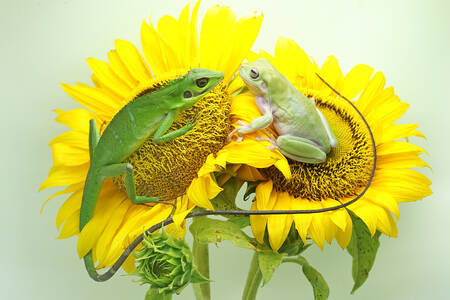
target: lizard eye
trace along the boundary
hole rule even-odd
[[[201,79],[197,79],[196,82],[196,83],[199,88],[202,88],[206,86],[209,80],[208,78],[199,78]]]
[[[250,72],[250,77],[253,79],[257,79],[259,77],[259,73],[257,69],[251,69]]]
[[[192,92],[188,91],[185,91],[183,95],[185,99],[186,98],[191,98],[192,96]]]

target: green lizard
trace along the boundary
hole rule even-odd
[[[280,73],[268,60],[262,58],[254,62],[242,65],[239,71],[239,75],[243,79],[251,93],[255,96],[256,103],[263,116],[255,119],[249,124],[240,122],[241,127],[237,127],[230,135],[230,138],[237,131],[240,141],[243,135],[268,127],[272,122],[279,136],[276,140],[261,138],[272,143],[271,148],[276,148],[286,156],[294,160],[307,163],[319,163],[324,162],[332,147],[336,147],[338,143],[325,117],[315,106],[314,99],[308,98],[296,89],[285,76]]]
[[[221,81],[224,77],[224,73],[200,68],[195,68],[182,77],[172,81],[158,90],[135,99],[126,105],[116,114],[107,127],[100,138],[96,125],[95,120],[90,120],[89,144],[90,158],[90,166],[85,183],[80,213],[80,231],[91,220],[101,188],[105,179],[125,174],[125,186],[128,197],[135,204],[151,202],[159,202],[157,197],[136,196],[136,191],[132,164],[122,162],[135,151],[148,139],[152,136],[152,142],[158,144],[168,142],[186,133],[193,128],[196,122],[195,118],[182,128],[167,133],[178,113],[191,107]],[[92,279],[97,280],[99,275],[96,271],[91,251],[84,258],[85,266]]]

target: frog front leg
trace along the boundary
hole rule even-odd
[[[235,141],[240,142],[244,134],[248,134],[268,127],[273,121],[273,117],[271,109],[268,103],[264,98],[260,97],[256,97],[256,102],[260,110],[264,114],[260,117],[254,119],[248,124],[238,120],[238,124],[242,126],[236,128],[228,135],[228,140],[231,140],[232,136],[237,132],[240,137]]]
[[[327,156],[325,152],[318,147],[315,143],[307,139],[299,137],[286,135],[282,135],[277,138],[276,145],[278,149],[283,155],[294,160],[306,163],[321,163],[325,161]]]

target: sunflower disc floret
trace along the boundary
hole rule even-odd
[[[177,239],[163,231],[157,234],[146,235],[143,242],[141,250],[135,252],[135,258],[138,265],[135,274],[140,277],[139,281],[143,284],[150,284],[152,290],[158,294],[171,294],[175,293],[179,294],[190,282],[197,283],[208,282],[208,279],[201,275],[193,264],[193,256],[189,247],[183,239]]]

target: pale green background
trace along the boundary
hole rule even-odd
[[[50,139],[67,130],[55,122],[53,108],[69,109],[80,107],[61,90],[59,83],[89,82],[90,71],[85,60],[89,56],[105,59],[107,51],[113,48],[113,39],[122,38],[139,44],[139,30],[142,20],[152,13],[154,20],[167,12],[177,16],[186,1],[132,1],[128,3],[110,0],[92,1],[2,1],[0,7],[1,156],[2,160],[0,224],[1,232],[0,299],[142,299],[145,289],[134,283],[130,277],[117,276],[102,285],[89,279],[76,254],[76,239],[56,240],[55,215],[64,198],[52,200],[40,216],[39,210],[42,203],[55,189],[37,193],[40,183],[44,180],[51,165],[51,152],[47,145]],[[345,73],[356,63],[366,63],[385,73],[389,85],[393,85],[401,99],[411,104],[410,109],[402,119],[401,123],[420,123],[420,129],[428,138],[427,142],[414,137],[413,142],[428,149],[432,157],[424,157],[435,172],[422,171],[433,180],[434,195],[420,202],[402,204],[398,239],[381,238],[381,248],[371,275],[365,285],[353,297],[349,294],[352,285],[350,256],[334,244],[323,251],[313,246],[306,254],[312,264],[320,270],[330,285],[332,299],[449,299],[449,232],[450,228],[449,177],[449,69],[450,23],[448,19],[450,8],[447,1],[271,1],[225,1],[240,15],[256,9],[266,15],[254,49],[262,48],[271,51],[278,35],[292,37],[321,64],[330,53],[336,55]],[[212,249],[213,299],[239,299],[246,275],[250,252],[225,243]],[[294,265],[283,265],[268,285],[260,290],[258,299],[312,299],[311,288]],[[190,286],[177,299],[194,299]],[[203,1],[201,12],[215,2]]]

